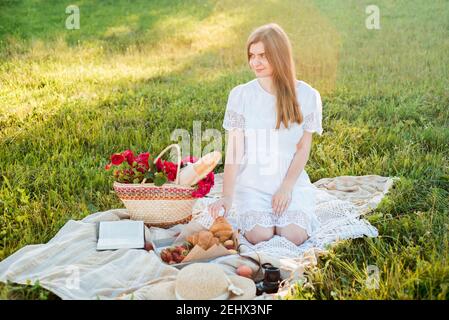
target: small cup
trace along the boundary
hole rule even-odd
[[[280,281],[280,269],[276,267],[271,266],[266,268],[265,267],[265,271],[264,282],[272,284],[273,283],[277,283],[277,285]]]

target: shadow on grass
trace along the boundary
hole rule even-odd
[[[131,44],[135,45],[156,43],[169,36],[162,31],[158,33],[150,32],[156,24],[167,19],[184,19],[201,20],[208,16],[213,10],[215,5],[215,1],[196,1],[168,0],[149,1],[145,0],[130,1],[126,0],[102,0],[77,1],[77,5],[80,11],[80,29],[68,30],[65,25],[67,17],[66,8],[69,4],[61,1],[48,1],[42,0],[36,1],[25,0],[21,1],[2,1],[0,13],[0,39],[6,40],[6,50],[9,42],[33,41],[40,40],[48,42],[62,37],[71,46],[75,46],[81,41],[96,41],[110,51],[122,51]]]

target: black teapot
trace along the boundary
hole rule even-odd
[[[240,248],[244,244],[240,244],[237,249],[241,257],[248,259],[255,263],[260,267],[253,278],[255,282],[256,286],[256,295],[261,295],[264,293],[270,294],[278,292],[281,281],[282,281],[281,276],[280,269],[274,266],[270,263],[261,264],[261,260],[259,254],[253,249],[258,256],[258,260],[248,256],[242,255]],[[260,272],[262,269],[262,280],[257,281],[256,278],[260,280]],[[251,249],[253,248],[247,246]]]
[[[256,295],[261,295],[264,293],[270,294],[275,293],[279,290],[279,286],[281,282],[280,268],[275,267],[269,263],[263,263],[262,266],[264,276],[262,281],[256,283]]]

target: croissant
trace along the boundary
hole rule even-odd
[[[216,218],[213,223],[209,229],[209,231],[214,232],[222,228],[227,228],[232,229],[232,227],[226,219],[225,217],[221,216],[220,216]]]
[[[214,235],[209,231],[200,231],[198,234],[198,242],[197,244],[203,248],[205,250],[206,250],[213,244],[211,244],[214,240],[213,241]]]
[[[220,242],[223,242],[231,238],[233,233],[233,230],[231,225],[223,216],[216,218],[214,222],[208,231],[212,232],[215,237],[219,238]]]
[[[199,237],[199,233],[195,233],[191,235],[186,238],[187,241],[190,242],[193,246],[197,245]]]
[[[219,238],[215,237],[214,236],[211,240],[209,248],[213,246],[214,245],[218,245],[220,242]]]
[[[218,237],[219,241],[223,243],[227,240],[231,239],[233,232],[232,230],[220,230],[213,235],[216,237]]]

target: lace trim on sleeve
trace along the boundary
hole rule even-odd
[[[315,132],[319,134],[320,135],[322,134],[323,128],[322,130],[321,120],[318,114],[314,112],[313,112],[309,114],[304,118],[304,130],[310,132]]]
[[[243,115],[232,110],[226,110],[223,123],[223,127],[227,130],[235,128],[244,129],[245,127],[245,119]]]

